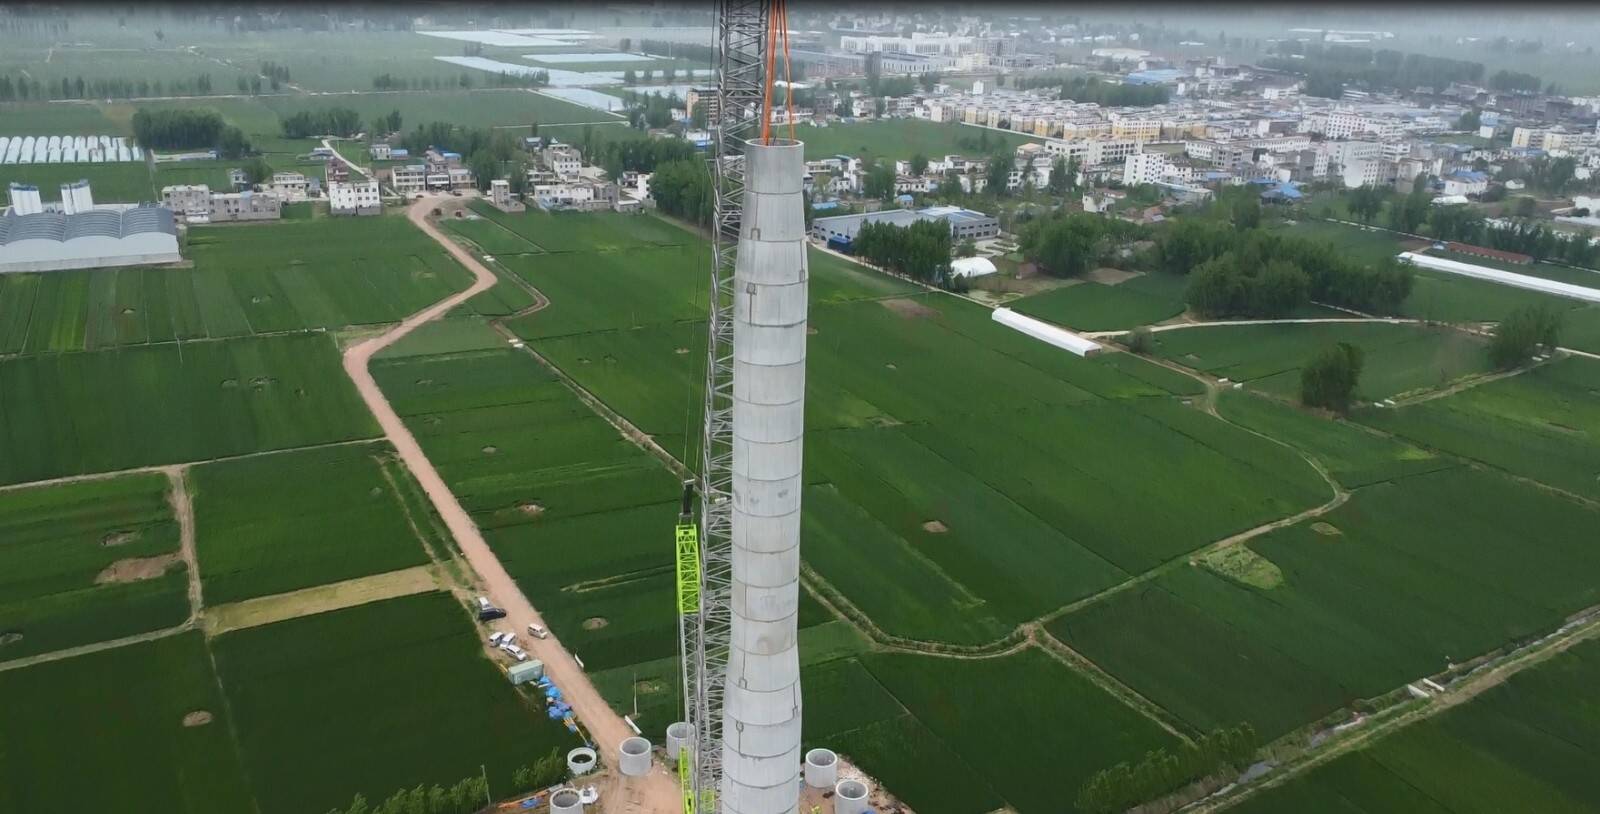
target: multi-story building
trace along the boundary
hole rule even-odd
[[[331,215],[379,215],[383,211],[378,182],[374,180],[333,182],[328,185],[328,193]]]
[[[544,149],[541,154],[541,160],[548,169],[559,177],[565,178],[579,176],[582,166],[582,158],[580,152],[573,146],[561,144],[555,144]]]
[[[307,200],[309,196],[310,182],[306,176],[297,172],[275,172],[267,189],[284,201],[291,202]]]
[[[186,219],[191,215],[204,215],[209,219],[212,195],[209,185],[172,185],[161,188],[161,204],[172,211],[176,215]]]
[[[1157,152],[1142,152],[1127,156],[1124,160],[1123,185],[1130,186],[1158,183],[1167,180],[1169,163],[1167,154]]]
[[[392,156],[392,146],[384,142],[379,142],[371,145],[369,149],[371,157],[375,160],[390,160]]]
[[[399,193],[403,195],[410,195],[423,192],[427,187],[427,166],[421,163],[395,166],[389,169],[391,186]]]
[[[973,37],[921,32],[913,32],[910,37],[871,35],[846,35],[841,37],[840,50],[849,53],[869,54],[878,53],[952,57],[977,50],[979,46]]]
[[[214,222],[274,220],[281,218],[282,201],[276,194],[255,192],[247,190],[233,193],[213,193],[210,218]]]

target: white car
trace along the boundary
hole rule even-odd
[[[521,662],[526,661],[528,657],[526,652],[521,648],[515,645],[506,645],[504,648],[516,661]]]
[[[528,633],[535,638],[540,639],[546,639],[548,636],[548,631],[543,626],[536,624],[528,624]]]
[[[475,599],[481,611],[486,611],[491,610],[492,606],[488,598],[483,596],[480,596]]]
[[[497,647],[501,644],[502,638],[505,634],[501,632],[495,632],[488,637],[489,644]]]

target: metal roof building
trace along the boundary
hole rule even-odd
[[[141,206],[120,210],[94,210],[72,214],[49,212],[19,215],[9,210],[0,219],[0,273],[33,272],[134,265],[162,264],[181,261],[173,212],[162,207]]]

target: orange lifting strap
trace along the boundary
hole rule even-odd
[[[763,96],[762,119],[762,143],[770,144],[772,139],[771,129],[773,89],[776,79],[776,58],[780,38],[782,43],[784,80],[785,84],[785,107],[790,139],[794,141],[795,133],[792,81],[792,68],[789,51],[789,34],[787,26],[786,0],[770,0],[767,40],[766,87]]]

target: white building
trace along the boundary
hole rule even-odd
[[[1156,152],[1145,152],[1128,155],[1124,160],[1123,182],[1124,186],[1159,183],[1167,178],[1169,161],[1165,154]]]
[[[389,160],[392,156],[392,147],[389,143],[379,142],[371,145],[369,151],[372,158],[376,160]]]
[[[275,172],[267,189],[284,201],[292,202],[308,200],[309,195],[309,181],[305,175],[297,172]]]
[[[334,215],[379,215],[383,210],[378,183],[374,178],[362,181],[331,182],[328,187],[328,194],[330,205],[330,213]]]
[[[392,186],[399,194],[406,195],[420,193],[426,189],[427,175],[427,167],[423,164],[412,164],[392,167],[389,171]]]

